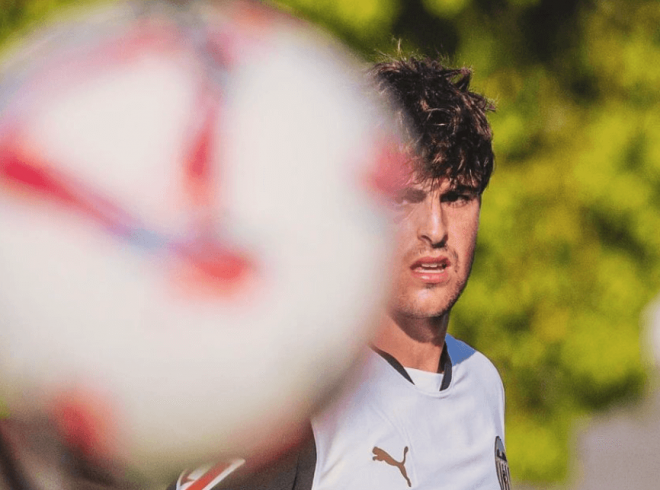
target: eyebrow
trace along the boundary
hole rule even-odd
[[[479,190],[478,186],[465,185],[461,184],[457,184],[452,186],[446,191],[449,192],[471,193],[478,194]]]

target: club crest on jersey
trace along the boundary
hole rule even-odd
[[[495,464],[499,483],[501,490],[511,490],[510,474],[507,457],[506,457],[504,445],[499,436],[495,437]]]

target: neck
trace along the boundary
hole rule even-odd
[[[445,340],[448,325],[449,315],[445,314],[439,317],[425,318],[413,318],[395,314],[390,314],[384,317],[377,338],[373,343],[375,347],[390,354],[398,360],[403,366],[431,372],[437,371]]]

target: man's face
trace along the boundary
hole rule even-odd
[[[390,301],[390,314],[396,317],[423,318],[435,317],[449,312],[466,285],[472,265],[479,223],[480,197],[476,189],[450,183],[446,178],[435,181],[408,185],[400,192],[396,200],[397,230],[397,247],[393,264],[393,294]]]

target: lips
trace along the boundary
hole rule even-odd
[[[428,284],[438,284],[448,280],[448,270],[451,264],[450,260],[446,257],[422,257],[413,263],[410,268],[413,276]]]

